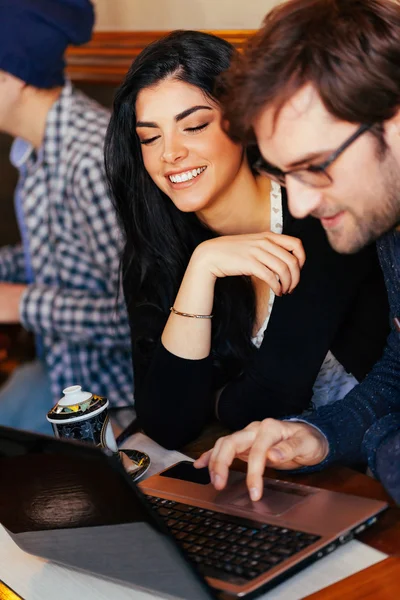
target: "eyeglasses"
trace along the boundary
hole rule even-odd
[[[327,187],[333,183],[333,179],[326,169],[332,165],[345,150],[363,134],[372,128],[373,124],[362,124],[353,135],[349,138],[336,150],[331,154],[327,160],[321,163],[298,168],[287,171],[283,171],[265,161],[262,157],[258,159],[254,166],[255,170],[262,175],[266,175],[271,179],[278,182],[282,186],[286,186],[286,176],[291,176],[305,185],[316,188],[322,188]]]

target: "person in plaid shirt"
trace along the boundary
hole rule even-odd
[[[105,180],[103,161],[103,142],[109,118],[108,112],[65,81],[63,54],[68,43],[81,44],[90,39],[94,18],[93,5],[87,0],[12,0],[0,0],[0,129],[15,138],[10,158],[20,175],[15,195],[15,204],[22,242],[19,246],[0,248],[0,323],[20,323],[36,336],[37,360],[16,370],[0,392],[0,424],[44,432],[50,431],[44,416],[68,385],[78,384],[94,393],[107,396],[114,407],[132,404],[133,382],[129,326],[123,296],[119,291],[119,254],[122,241]]]

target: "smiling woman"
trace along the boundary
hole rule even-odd
[[[226,91],[219,75],[227,69],[234,51],[230,44],[212,35],[180,30],[148,46],[133,63],[116,96],[106,142],[106,168],[125,237],[122,271],[123,287],[130,317],[135,378],[135,399],[138,418],[145,432],[166,447],[178,447],[194,439],[215,413],[224,425],[236,430],[255,420],[298,413],[314,404],[321,404],[341,399],[368,372],[381,353],[386,336],[387,303],[381,274],[373,247],[348,258],[333,253],[319,223],[312,219],[296,220],[288,213],[285,191],[269,178],[257,176],[252,165],[257,149],[248,150],[226,133],[228,129],[219,100]],[[374,323],[363,319],[370,309],[374,311]]]
[[[156,185],[170,198],[177,208],[185,212],[199,212],[207,223],[215,202],[220,206],[221,196],[227,184],[233,182],[242,164],[242,147],[231,140],[223,130],[221,120],[221,111],[215,100],[206,97],[200,88],[182,81],[169,77],[156,85],[140,91],[136,100],[137,130],[142,148],[144,166]],[[152,121],[148,120],[147,115],[151,115]],[[178,193],[186,189],[186,194]]]

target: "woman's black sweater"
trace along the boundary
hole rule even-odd
[[[385,287],[374,244],[355,255],[340,255],[332,250],[320,222],[312,217],[297,221],[290,215],[284,197],[283,202],[283,233],[302,239],[307,259],[302,271],[300,283],[291,295],[276,298],[262,344],[243,371],[227,382],[221,379],[220,367],[213,361],[212,354],[203,360],[190,360],[177,357],[163,347],[160,338],[169,314],[161,315],[150,306],[128,306],[131,329],[135,388],[135,405],[139,422],[145,433],[166,448],[178,448],[196,438],[215,413],[215,392],[224,385],[218,404],[218,416],[222,424],[232,430],[241,429],[252,421],[272,417],[277,418],[300,413],[310,406],[313,385],[327,353],[330,349],[339,362],[361,382],[382,354],[388,332],[389,312]],[[124,295],[129,298],[129,281],[124,281]],[[154,344],[146,343],[150,338]]]

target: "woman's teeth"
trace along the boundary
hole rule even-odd
[[[203,166],[205,167],[202,167],[178,174],[168,176],[171,182],[174,183],[178,183],[185,182],[191,180],[195,178],[204,171],[207,167]]]

